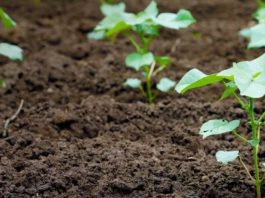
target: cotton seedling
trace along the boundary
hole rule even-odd
[[[104,4],[101,6],[101,10],[105,17],[96,27],[93,32],[88,34],[89,39],[99,40],[107,38],[114,40],[118,34],[121,34],[128,39],[135,50],[127,56],[125,62],[126,66],[140,73],[141,78],[131,78],[127,79],[124,85],[131,88],[139,90],[146,98],[149,104],[153,102],[157,94],[154,94],[153,87],[153,80],[155,76],[169,66],[171,62],[170,58],[167,56],[158,56],[153,54],[150,50],[150,46],[154,39],[159,36],[159,32],[162,27],[170,28],[177,30],[181,28],[185,28],[196,22],[192,15],[188,10],[181,9],[178,13],[159,13],[156,2],[152,1],[145,10],[135,14],[133,13],[129,13],[125,11],[126,7],[124,3],[114,4]],[[163,92],[167,92],[174,88],[176,82],[167,78],[162,78],[156,86],[157,89]]]
[[[249,41],[248,47],[249,49],[254,48],[260,48],[265,46],[265,1],[261,0],[257,0],[258,9],[257,10],[253,15],[253,17],[257,22],[257,24],[249,28],[244,29],[240,31],[240,35],[250,40]]]
[[[17,60],[21,61],[23,58],[22,49],[15,45],[10,44],[6,43],[0,42],[0,55],[6,56],[7,57],[12,60]],[[0,10],[0,20],[2,23],[4,28],[9,29],[15,27],[16,25],[15,21],[12,20],[5,12],[1,7]]]
[[[0,55],[4,56],[12,60],[17,60],[21,61],[23,58],[22,49],[15,45],[10,44],[6,43],[0,42]],[[2,22],[3,26],[3,27],[8,29],[12,28],[16,26],[16,24],[5,12],[1,7],[0,10],[0,21]],[[4,81],[0,80],[0,85],[3,86],[4,86]]]
[[[240,105],[244,111],[248,114],[249,120],[248,124],[250,128],[250,133],[247,135],[240,134],[237,130],[240,124],[240,120],[235,120],[229,121],[221,119],[211,120],[201,126],[200,133],[204,139],[210,136],[228,133],[232,133],[233,135],[244,143],[252,148],[253,152],[252,156],[253,158],[253,169],[254,174],[252,175],[246,164],[243,162],[242,157],[238,150],[226,151],[218,151],[216,154],[217,161],[226,164],[238,158],[240,163],[255,186],[256,188],[257,198],[261,198],[261,186],[265,179],[265,174],[261,176],[260,169],[260,165],[262,165],[259,160],[259,148],[261,144],[260,132],[265,123],[265,112],[259,116],[255,114],[254,107],[255,109],[255,100],[264,97],[265,93],[265,54],[256,59],[251,61],[246,61],[233,64],[231,68],[215,74],[207,75],[197,69],[193,69],[186,73],[177,85],[176,90],[177,92],[182,94],[193,89],[217,83],[221,83],[226,87],[221,98],[222,100],[228,97],[233,97]]]

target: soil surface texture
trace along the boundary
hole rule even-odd
[[[252,171],[251,148],[243,145],[231,135],[225,135],[202,140],[198,133],[201,124],[210,119],[242,119],[242,125],[240,130],[247,135],[248,129],[246,121],[247,116],[231,98],[223,102],[218,101],[223,88],[222,86],[207,87],[184,95],[179,95],[175,92],[159,95],[154,104],[149,106],[139,94],[122,86],[125,79],[137,74],[124,66],[124,57],[133,50],[126,39],[120,38],[116,42],[104,41],[89,41],[86,36],[102,17],[99,10],[99,0],[45,0],[37,7],[29,0],[1,0],[0,4],[17,22],[18,26],[12,30],[0,30],[0,40],[16,44],[24,49],[25,60],[20,63],[0,58],[0,79],[5,79],[7,87],[0,90],[0,131],[4,130],[4,121],[14,114],[23,98],[25,103],[21,112],[15,121],[9,125],[9,137],[0,137],[0,197],[7,198],[53,197],[60,198],[115,198],[134,197],[145,198],[149,197],[166,198],[255,198],[255,189],[237,160],[227,167],[216,162],[215,153],[220,149],[228,150],[239,149],[243,158]],[[255,8],[255,0],[157,0],[161,11],[175,12],[181,8],[190,9],[198,22],[187,29],[178,31],[162,30],[161,35],[150,48],[159,55],[168,55],[172,57],[172,66],[163,74],[177,81],[190,69],[196,67],[207,73],[213,73],[229,67],[233,62],[252,59],[262,54],[262,50],[246,50],[247,42],[238,35],[239,30],[252,24],[251,15]],[[149,4],[149,0],[125,0],[129,11],[139,11]],[[257,101],[256,113],[260,114],[265,110],[263,101]],[[261,161],[265,161],[265,149],[263,145],[260,154]]]

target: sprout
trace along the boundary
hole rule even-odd
[[[215,74],[207,75],[197,69],[193,69],[186,73],[177,85],[176,90],[177,92],[182,94],[193,89],[217,83],[224,83],[225,89],[221,97],[222,100],[228,97],[234,97],[241,106],[249,116],[249,124],[251,129],[251,133],[250,137],[246,137],[243,135],[238,133],[237,130],[240,124],[239,120],[228,121],[224,120],[211,120],[202,125],[200,130],[200,134],[204,138],[226,133],[231,133],[244,143],[253,148],[253,163],[254,175],[251,175],[247,167],[244,163],[238,151],[218,151],[216,154],[217,161],[226,164],[238,158],[240,163],[245,170],[255,186],[256,186],[257,198],[261,198],[261,186],[264,180],[265,175],[261,176],[259,169],[259,155],[258,157],[260,142],[260,134],[261,128],[264,124],[265,112],[258,117],[255,115],[254,108],[254,100],[265,96],[265,53],[263,55],[251,61],[245,61],[233,64],[231,68]]]
[[[135,51],[127,55],[125,62],[126,66],[142,75],[137,81],[145,81],[145,83],[141,83],[141,87],[135,87],[134,81],[132,79],[128,79],[125,83],[126,86],[136,89],[137,88],[146,98],[149,103],[153,103],[156,96],[153,92],[153,80],[158,74],[169,66],[171,62],[169,56],[158,56],[150,51],[150,46],[154,39],[159,36],[160,29],[163,27],[177,30],[182,28],[186,28],[196,22],[192,15],[188,10],[181,9],[178,13],[159,13],[156,2],[153,1],[146,7],[146,9],[138,13],[129,13],[125,11],[126,8],[124,3],[115,4],[103,3],[101,7],[101,11],[105,17],[95,28],[92,32],[88,33],[88,39],[101,40],[106,38],[114,40],[119,35],[124,35],[135,49]],[[167,78],[162,78],[155,88],[162,92],[168,92],[175,86],[175,82]]]

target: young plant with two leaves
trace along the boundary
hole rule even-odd
[[[252,16],[257,22],[257,24],[249,28],[244,29],[240,31],[240,35],[248,39],[249,39],[248,47],[249,49],[256,48],[260,48],[265,47],[265,1],[263,0],[256,0],[257,2],[258,9],[256,11]]]
[[[260,169],[260,165],[264,165],[259,160],[259,149],[261,145],[261,129],[265,123],[265,112],[261,115],[256,115],[255,110],[255,101],[265,96],[265,54],[256,59],[251,61],[246,61],[233,64],[233,67],[215,74],[207,75],[197,69],[193,69],[186,73],[177,85],[176,90],[177,92],[182,94],[193,89],[217,83],[221,83],[226,87],[221,98],[222,100],[228,97],[233,97],[247,114],[249,119],[247,123],[249,126],[249,135],[244,135],[236,130],[240,124],[240,120],[235,120],[229,121],[221,119],[211,120],[202,125],[200,130],[200,134],[204,138],[211,136],[223,134],[230,132],[247,146],[251,147],[253,151],[252,155],[253,161],[253,176],[243,160],[241,155],[238,150],[226,151],[218,151],[216,154],[217,161],[226,164],[237,159],[238,158],[240,163],[255,186],[256,188],[257,198],[261,198],[261,187],[265,179],[265,174],[261,176]]]
[[[140,91],[146,98],[149,104],[153,102],[157,94],[153,92],[153,79],[162,71],[168,67],[171,62],[170,58],[167,56],[162,56],[154,55],[150,50],[150,46],[154,39],[159,36],[160,29],[163,27],[177,30],[186,27],[196,22],[192,15],[188,10],[181,9],[178,13],[159,13],[156,2],[152,1],[145,10],[135,14],[126,12],[125,9],[126,7],[124,3],[114,4],[102,4],[101,10],[105,17],[96,27],[93,32],[89,33],[88,36],[90,39],[99,40],[107,38],[113,40],[120,34],[128,39],[135,50],[127,56],[125,62],[128,67],[140,73],[141,78],[131,78],[127,79],[124,85]],[[176,82],[168,78],[162,78],[156,86],[157,89],[163,92],[167,92],[174,88],[176,84]]]
[[[19,47],[15,45],[3,42],[0,42],[0,55],[4,56],[12,60],[17,60],[22,61],[23,57],[22,49]],[[0,9],[0,20],[2,23],[4,28],[8,29],[12,28],[16,26],[16,24],[6,13],[1,7]],[[1,80],[0,83],[1,86],[4,86],[4,81]]]

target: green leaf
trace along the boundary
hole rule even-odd
[[[165,27],[175,29],[185,28],[192,24],[196,22],[196,21],[193,17],[191,13],[187,10],[181,9],[177,14],[169,13],[163,13],[158,16],[156,20],[157,23]]]
[[[250,40],[248,46],[249,49],[254,48],[260,48],[265,46],[265,24],[259,24],[250,28],[241,30],[240,33],[240,35]]]
[[[121,32],[122,32],[130,28],[129,24],[128,26],[124,21],[122,21],[118,23],[112,28],[108,31],[107,30],[106,36],[109,37],[114,37]]]
[[[166,93],[168,92],[175,87],[176,83],[176,82],[168,78],[162,78],[158,84],[157,85],[157,89],[161,91],[162,92]]]
[[[230,69],[226,69],[218,73],[217,76],[219,76],[229,80],[233,80],[234,76],[234,68],[228,68]]]
[[[171,64],[171,61],[170,57],[166,56],[156,56],[155,59],[156,63],[161,67],[163,67],[167,66]]]
[[[222,95],[220,99],[221,100],[223,100],[234,94],[237,89],[237,87],[235,83],[235,82],[232,81],[228,83],[224,86],[226,86],[225,90]]]
[[[128,78],[124,84],[126,86],[130,87],[134,89],[140,88],[141,86],[141,81],[139,79],[135,78]]]
[[[260,23],[265,23],[265,8],[263,7],[261,8],[260,8],[253,14],[253,18],[254,18]]]
[[[234,161],[235,160],[239,157],[239,151],[219,151],[216,153],[216,157],[217,161],[226,165],[230,162]]]
[[[146,14],[152,17],[156,17],[159,13],[159,11],[157,7],[157,3],[155,1],[151,1],[151,2],[148,6],[144,11]]]
[[[151,23],[147,22],[149,23],[144,23],[135,25],[134,29],[135,29],[136,32],[140,33],[141,36],[141,34],[148,35],[154,37],[159,35],[159,26],[158,26],[155,24]]]
[[[253,147],[257,147],[255,146],[259,145],[260,141],[257,139],[252,139],[247,142]]]
[[[113,4],[103,3],[100,8],[102,13],[106,16],[110,15],[114,13],[120,13],[125,12],[126,7],[125,3],[122,2],[118,4]]]
[[[2,22],[5,28],[12,28],[16,26],[15,20],[14,22],[11,17],[8,15],[6,13],[1,7],[0,10],[0,19]]]
[[[193,69],[191,70],[185,74],[176,87],[176,91],[179,93],[184,93],[189,90],[201,87],[218,82],[224,79],[220,76],[215,75],[217,74],[207,75],[197,69]]]
[[[0,55],[1,55],[5,56],[12,60],[17,60],[22,61],[23,59],[23,52],[21,48],[15,45],[13,45],[6,43],[0,43]]]
[[[239,126],[240,122],[239,120],[234,120],[230,122],[229,122],[225,120],[211,120],[203,124],[200,130],[199,134],[203,136],[203,139],[209,136],[222,134],[230,132],[234,130]]]
[[[263,72],[256,76],[257,75],[252,74],[247,70],[241,67],[235,67],[235,75],[234,77],[236,86],[238,87],[240,91],[240,95],[245,96],[247,96],[253,98],[260,98],[264,96],[265,94],[265,72]]]
[[[105,38],[105,31],[95,31],[91,32],[87,34],[87,38],[91,40],[101,40]]]
[[[112,28],[116,26],[119,22],[123,21],[123,14],[121,13],[114,13],[110,15],[107,15],[99,24],[95,29],[99,31],[100,30],[107,30]]]
[[[148,66],[152,64],[154,61],[154,57],[152,53],[141,54],[136,52],[137,53],[132,53],[127,56],[126,61],[126,65],[131,68],[137,70],[135,71],[139,71],[141,68],[142,67],[148,65]]]

